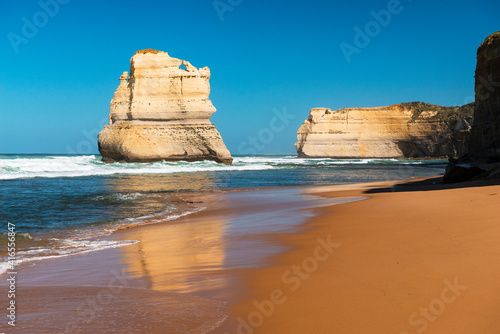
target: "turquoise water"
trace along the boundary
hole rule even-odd
[[[380,159],[355,159],[345,160],[323,159],[298,159],[291,155],[261,156],[245,156],[235,157],[233,165],[228,166],[208,161],[191,163],[183,162],[172,162],[112,164],[101,163],[99,155],[74,156],[58,155],[2,155],[0,159],[0,214],[1,228],[7,233],[7,222],[15,224],[18,234],[18,258],[20,262],[62,256],[120,246],[127,242],[107,241],[104,237],[118,229],[137,224],[148,224],[169,221],[204,209],[203,204],[193,200],[193,194],[219,192],[231,189],[302,186],[381,181],[433,176],[444,173],[445,161]],[[2,244],[6,243],[6,234],[0,235]],[[3,263],[0,272],[4,272],[7,265]],[[0,254],[5,255],[5,247],[1,247]]]

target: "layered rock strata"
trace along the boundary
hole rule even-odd
[[[210,160],[228,164],[232,163],[232,158],[215,126],[210,121],[210,117],[216,110],[209,98],[210,90],[209,78],[211,74],[208,67],[198,69],[186,61],[171,57],[165,52],[147,49],[135,53],[130,62],[130,78],[125,71],[120,78],[120,84],[115,93],[110,106],[109,124],[98,135],[99,150],[105,162],[134,162],[173,161],[182,160],[187,161]]]
[[[473,104],[466,105],[461,107],[444,107],[418,102],[411,102],[384,107],[368,108],[349,108],[332,111],[326,108],[316,108],[311,110],[309,117],[298,130],[298,141],[295,145],[299,157],[361,158],[413,158],[457,156],[464,153],[472,119]]]

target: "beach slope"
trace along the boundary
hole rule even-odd
[[[247,272],[245,277],[248,293],[246,299],[232,307],[233,321],[226,323],[217,333],[415,333],[499,333],[500,319],[496,313],[500,306],[500,265],[500,213],[498,209],[500,198],[500,185],[464,184],[454,188],[425,183],[367,190],[333,191],[321,195],[330,197],[370,195],[372,199],[322,209],[324,213],[307,224],[311,228],[303,232],[286,236],[282,241],[293,246],[292,250],[276,256],[270,266]]]

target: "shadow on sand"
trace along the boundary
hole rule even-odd
[[[423,180],[412,181],[401,183],[395,185],[390,187],[376,188],[368,190],[364,192],[368,194],[375,193],[405,192],[424,191],[434,191],[452,189],[466,188],[475,187],[482,187],[496,185],[500,185],[500,179],[494,179],[473,181],[449,184],[443,184],[443,177],[436,177],[432,178]]]

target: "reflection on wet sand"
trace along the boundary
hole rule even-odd
[[[141,241],[131,246],[122,248],[123,260],[128,266],[127,270],[131,275],[145,279],[153,290],[166,290],[178,292],[194,292],[202,290],[210,290],[222,287],[225,283],[222,275],[215,276],[210,274],[223,268],[225,256],[225,247],[223,238],[224,230],[224,221],[217,219],[194,219],[186,218],[181,222],[169,225],[152,226],[147,229],[135,229],[126,237]]]
[[[138,240],[140,243],[120,248],[123,255],[122,261],[126,264],[128,273],[134,277],[145,281],[151,289],[188,293],[215,294],[219,296],[235,286],[232,271],[239,268],[259,267],[270,255],[284,250],[284,246],[272,241],[267,235],[278,233],[289,233],[300,229],[300,224],[313,213],[303,209],[350,202],[363,198],[349,198],[335,199],[304,195],[297,189],[272,189],[258,191],[247,191],[219,194],[210,194],[197,197],[203,206],[208,206],[207,210],[172,221],[121,231],[119,239]]]
[[[136,244],[122,248],[123,260],[127,265],[127,271],[133,276],[147,281],[152,290],[166,290],[185,293],[202,290],[209,290],[225,285],[221,278],[214,277],[206,273],[222,269],[225,253],[223,237],[225,221],[223,217],[214,217],[199,219],[186,216],[174,221],[168,221],[172,211],[161,215],[148,218],[153,222],[161,222],[165,220],[164,224],[151,226],[147,229],[139,228],[127,230],[126,238],[140,241]],[[213,189],[212,181],[209,173],[190,175],[180,173],[168,175],[146,175],[130,177],[116,178],[110,184],[115,192],[141,193],[156,193],[155,202],[166,204],[175,202],[175,207],[181,213],[198,209],[189,201],[198,202],[208,200],[209,196],[201,197],[200,190],[207,189]],[[195,203],[203,206],[207,203]],[[196,191],[194,198],[192,191]]]

